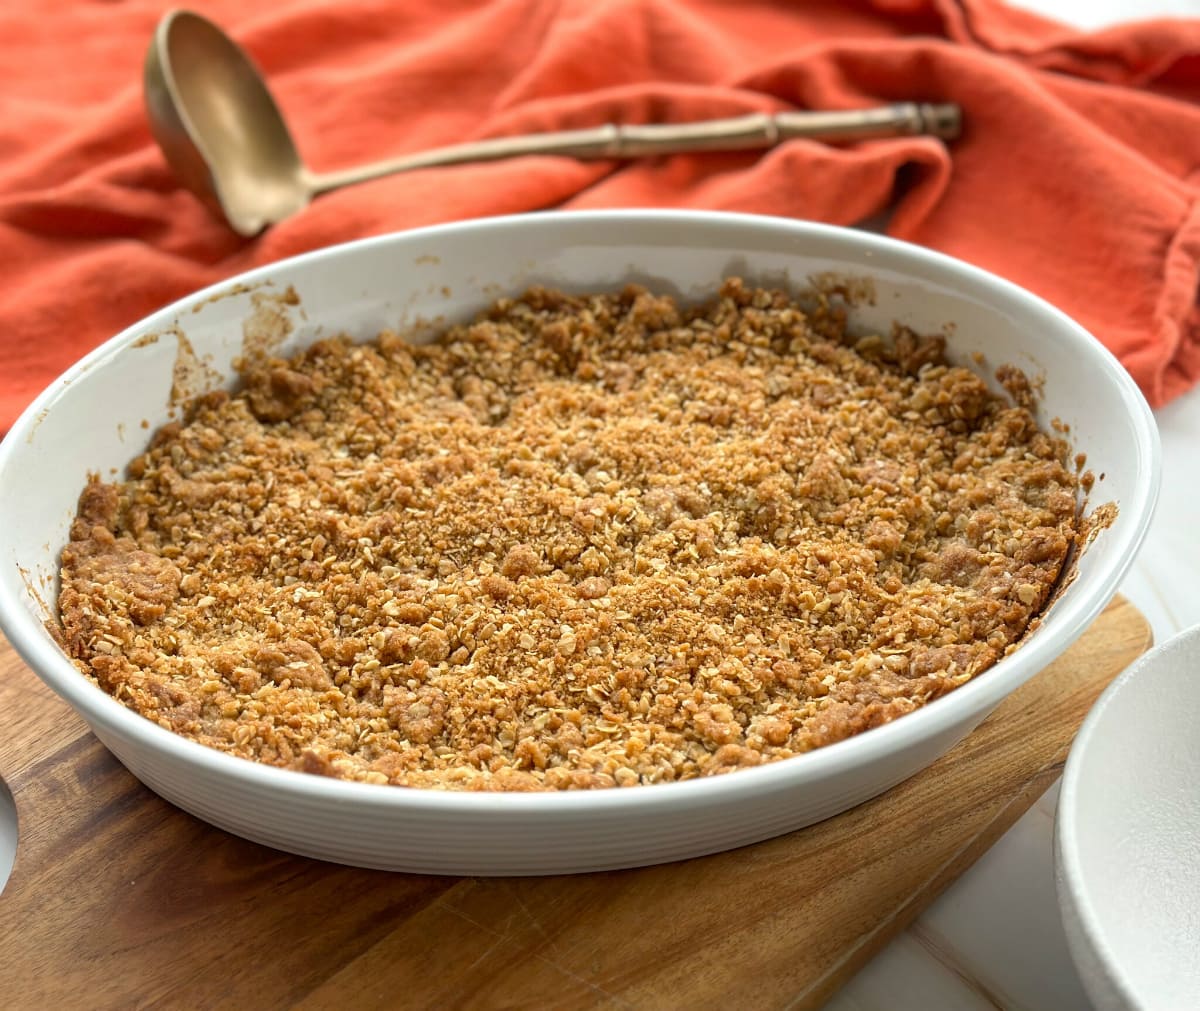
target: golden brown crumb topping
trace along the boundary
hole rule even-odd
[[[89,483],[63,557],[60,610],[66,644],[80,669],[130,708],[182,735],[245,758],[349,779],[438,788],[525,790],[618,786],[686,779],[793,756],[891,720],[966,682],[1011,649],[1045,602],[1075,536],[1077,478],[1064,466],[1066,443],[1039,431],[1026,405],[1010,406],[968,370],[944,363],[942,343],[898,328],[893,340],[847,337],[844,310],[820,297],[805,310],[782,293],[752,290],[733,279],[712,304],[693,310],[639,289],[581,298],[535,289],[419,348],[388,332],[368,346],[324,340],[293,359],[255,362],[237,395],[211,394],[194,403],[186,423],[166,425],[120,484]]]

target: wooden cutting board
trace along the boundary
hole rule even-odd
[[[280,1007],[803,1007],[816,1007],[978,858],[1057,778],[1076,729],[1104,686],[1151,643],[1148,624],[1131,605],[1118,599],[1067,654],[1007,700],[974,734],[927,770],[871,802],[806,830],[725,854],[635,871],[525,879],[454,879],[363,871],[282,854],[228,835],[170,806],[139,784],[0,639],[0,769],[19,810],[20,838],[14,873],[0,899],[0,1007]]]

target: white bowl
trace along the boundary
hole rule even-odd
[[[1065,769],[1057,811],[1055,843],[1058,893],[1068,944],[1089,997],[1099,1010],[1200,1008],[1200,715],[1193,696],[1200,673],[1200,629],[1199,625],[1145,654],[1108,687],[1085,721],[1073,745]]]
[[[452,874],[541,874],[633,866],[679,859],[755,842],[824,819],[881,792],[932,762],[978,724],[1003,698],[1061,653],[1101,611],[1130,564],[1148,526],[1159,482],[1159,449],[1152,415],[1129,376],[1099,342],[1053,307],[1007,282],[942,255],[867,233],[773,218],[698,212],[611,211],[512,217],[438,227],[350,243],[262,268],[184,299],[115,337],[54,382],[19,420],[0,451],[0,625],[29,665],[85,718],[101,741],[145,784],[178,806],[231,832],[292,852],[368,867]],[[969,365],[975,353],[1044,376],[1043,424],[1060,417],[1102,481],[1097,496],[1118,503],[1119,517],[1084,554],[1077,578],[1019,650],[980,677],[928,706],[880,728],[796,758],[708,779],[604,791],[515,795],[423,791],[334,781],[243,761],[178,737],[126,709],[77,673],[42,626],[56,593],[55,569],[87,472],[118,472],[144,445],[143,418],[154,428],[166,421],[180,331],[216,373],[230,375],[256,295],[293,288],[300,299],[284,352],[327,334],[345,332],[366,340],[382,328],[461,318],[534,282],[578,290],[611,290],[632,279],[695,299],[712,293],[725,274],[778,284],[829,271],[872,279],[876,299],[853,316],[857,327],[887,331],[894,319],[927,333],[950,328],[953,357]]]

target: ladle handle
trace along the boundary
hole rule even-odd
[[[792,138],[847,140],[925,134],[945,139],[957,138],[961,127],[961,109],[955,104],[902,103],[875,108],[845,111],[788,111],[678,124],[626,125],[609,124],[595,128],[489,139],[439,148],[369,165],[314,177],[310,182],[315,194],[394,173],[443,165],[488,161],[533,154],[559,155],[588,160],[623,159],[696,152],[765,149]]]

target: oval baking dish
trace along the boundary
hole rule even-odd
[[[0,447],[0,626],[37,674],[80,713],[103,743],[145,784],[186,811],[236,834],[295,853],[367,867],[446,874],[544,874],[634,866],[685,858],[758,841],[829,817],[888,788],[931,762],[977,725],[1003,698],[1066,649],[1111,598],[1146,532],[1160,480],[1157,435],[1149,408],[1124,370],[1096,339],[1051,306],[1011,284],[947,257],[872,234],[771,218],[703,212],[610,211],[512,217],[443,226],[355,242],[273,264],[185,298],[116,336],[61,377],[29,408]],[[573,291],[606,291],[632,280],[690,301],[713,295],[722,277],[734,274],[761,284],[802,286],[813,277],[834,278],[865,296],[851,310],[854,328],[887,333],[894,320],[921,333],[946,332],[951,361],[1014,365],[1040,380],[1039,423],[1062,422],[1100,480],[1092,498],[1117,505],[1116,518],[1081,555],[1076,575],[1018,650],[967,684],[899,720],[804,755],[722,776],[627,789],[525,794],[461,793],[377,786],[311,776],[241,760],[181,738],[125,708],[77,672],[43,626],[57,593],[56,568],[88,472],[110,477],[143,448],[148,432],[171,418],[170,397],[226,382],[246,341],[274,341],[285,355],[325,336],[344,333],[365,341],[387,327],[421,338],[533,283]]]

